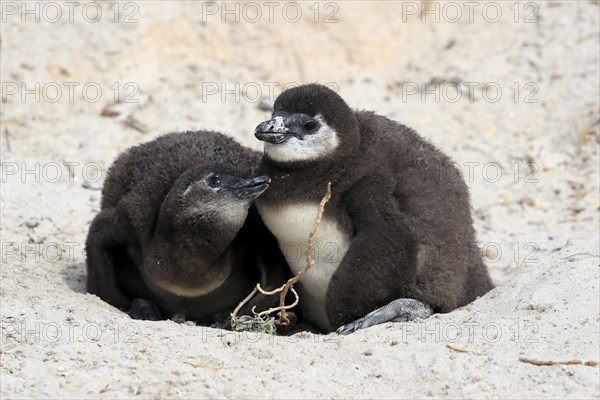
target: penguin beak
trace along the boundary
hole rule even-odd
[[[280,115],[269,120],[263,122],[258,125],[255,130],[255,135],[257,139],[270,143],[275,144],[280,144],[288,140],[293,134],[286,125],[284,119]]]
[[[233,193],[238,197],[242,199],[253,199],[259,196],[268,189],[271,179],[267,176],[259,176],[252,179],[245,179],[239,178],[231,183],[227,189]]]

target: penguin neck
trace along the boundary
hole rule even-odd
[[[205,263],[209,264],[217,260],[231,243],[237,234],[237,230],[228,228],[229,226],[217,220],[209,218],[196,219],[190,218],[176,223],[168,218],[163,218],[158,224],[154,236],[154,243],[167,243],[180,254],[190,255],[199,263]]]
[[[277,202],[280,198],[287,198],[294,197],[305,198],[308,192],[313,192],[308,188],[313,187],[322,187],[322,194],[320,191],[317,201],[321,199],[322,196],[325,192],[327,183],[331,181],[333,186],[338,187],[346,180],[346,170],[355,163],[355,152],[350,149],[344,148],[337,152],[321,159],[308,162],[302,162],[286,163],[276,162],[266,157],[262,159],[258,173],[268,175],[272,180],[271,188],[257,199],[258,203],[270,199]]]
[[[189,207],[185,209],[174,200],[178,197],[168,195],[160,209],[153,237],[153,246],[170,248],[176,256],[193,258],[194,264],[198,264],[200,269],[202,263],[210,264],[217,260],[234,239],[245,220],[247,213],[239,212],[229,221],[227,210],[215,208]]]
[[[150,254],[146,257],[145,272],[150,281],[162,289],[177,295],[187,297],[196,297],[206,295],[220,286],[226,281],[232,271],[235,250],[232,244],[237,232],[228,232],[214,223],[194,222],[196,223],[159,224],[153,238]]]

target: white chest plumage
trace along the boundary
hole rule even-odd
[[[304,277],[300,283],[300,305],[308,320],[319,325],[323,329],[331,329],[325,310],[325,296],[330,280],[349,247],[351,238],[341,230],[336,221],[328,218],[325,214],[316,233],[312,256],[315,263],[313,267]],[[257,207],[265,224],[277,239],[280,247],[293,273],[296,274],[304,269],[306,265],[305,251],[308,245],[308,236],[314,224],[319,208],[318,203],[303,203],[272,206],[263,204],[258,200]]]

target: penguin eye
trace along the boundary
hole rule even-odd
[[[209,178],[207,182],[210,187],[217,187],[221,185],[221,181],[219,177],[217,176],[213,176]]]
[[[316,122],[311,120],[311,121],[306,122],[304,126],[304,129],[308,131],[312,131],[317,128],[317,124]]]

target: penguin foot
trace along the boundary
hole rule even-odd
[[[209,326],[212,328],[218,329],[231,330],[231,317],[229,312],[220,312],[212,316],[207,324]]]
[[[129,311],[129,315],[132,319],[143,320],[158,321],[163,319],[160,312],[155,304],[148,300],[140,298],[137,298],[132,300],[131,306]]]
[[[371,312],[363,317],[342,326],[336,330],[336,334],[347,335],[357,330],[380,324],[387,322],[405,322],[412,321],[418,318],[426,318],[433,314],[433,309],[429,306],[417,300],[408,298],[401,298],[391,302],[384,306]]]

